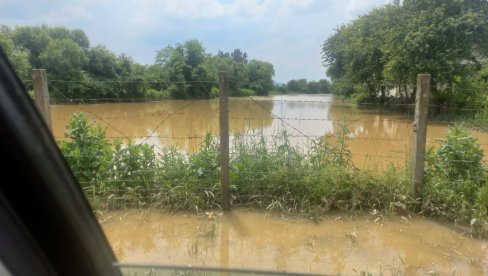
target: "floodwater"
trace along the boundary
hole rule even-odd
[[[332,95],[278,95],[280,96],[229,99],[230,135],[243,134],[249,135],[261,131],[266,135],[273,135],[285,129],[294,143],[305,148],[314,139],[339,132],[344,121],[350,131],[348,145],[353,155],[353,160],[356,166],[361,167],[392,164],[399,165],[405,164],[410,155],[411,142],[413,138],[411,116],[388,113],[375,110],[361,108],[336,101]],[[130,138],[137,142],[151,143],[157,148],[174,145],[187,152],[198,150],[205,133],[218,134],[219,126],[219,100],[172,100],[168,101],[143,103],[119,103],[76,105],[54,105],[52,109],[53,131],[56,138],[61,139],[64,135],[66,125],[73,113],[83,111],[106,127],[107,135],[113,137]],[[430,124],[427,133],[429,145],[435,145],[437,139],[442,138],[447,126]],[[488,151],[488,133],[473,132],[484,150]]]
[[[240,268],[325,274],[358,275],[362,271],[368,271],[377,275],[428,275],[488,275],[488,242],[471,238],[448,226],[419,217],[388,217],[377,213],[351,217],[342,213],[329,214],[316,224],[310,220],[242,209],[238,209],[225,214],[217,212],[204,214],[167,214],[153,210],[107,213],[100,218],[103,229],[113,247],[120,263],[138,263],[172,265],[193,265],[230,268]]]

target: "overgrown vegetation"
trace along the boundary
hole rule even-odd
[[[423,199],[423,210],[437,216],[445,217],[461,223],[467,223],[474,227],[475,232],[488,232],[488,198],[487,169],[482,162],[484,156],[483,151],[476,142],[475,138],[465,129],[460,127],[455,127],[448,130],[437,151],[432,148],[427,152],[426,165],[426,180],[422,191]]]
[[[26,87],[31,88],[29,73],[32,68],[43,68],[47,70],[51,100],[64,102],[72,99],[80,101],[93,99],[106,101],[129,100],[153,100],[171,98],[181,99],[194,98],[209,98],[216,97],[218,93],[218,71],[227,71],[231,96],[252,95],[267,95],[274,87],[273,82],[274,70],[273,65],[267,62],[253,59],[249,61],[246,53],[237,48],[229,53],[220,51],[215,55],[207,53],[201,42],[195,39],[165,47],[158,51],[153,64],[148,66],[139,64],[126,54],[116,54],[102,45],[90,46],[90,40],[82,29],[69,29],[64,27],[34,26],[17,26],[13,28],[0,24],[0,46],[4,51]]]
[[[284,131],[270,138],[259,133],[252,135],[237,135],[233,141],[230,172],[232,201],[234,205],[247,205],[316,217],[331,209],[352,211],[382,210],[388,212],[404,212],[418,208],[418,202],[408,196],[409,178],[406,168],[390,167],[384,171],[377,171],[355,168],[352,162],[352,155],[347,146],[348,127],[344,125],[332,143],[329,138],[312,141],[305,150],[291,144],[289,135]],[[154,207],[175,210],[207,210],[220,208],[221,191],[219,181],[219,147],[216,139],[207,134],[198,152],[186,155],[174,147],[164,148],[157,154],[152,146],[130,142],[124,144],[119,140],[109,141],[100,126],[92,122],[83,114],[75,114],[66,131],[67,140],[60,142],[60,147],[80,183],[83,190],[94,207],[101,210],[135,207]],[[426,184],[422,191],[424,212],[472,225],[477,233],[488,233],[488,186],[486,182],[487,170],[482,163],[483,155],[475,140],[463,128],[454,128],[447,133],[438,150],[430,150],[428,154]]]
[[[428,73],[432,74],[432,104],[437,105],[442,112],[453,108],[482,108],[488,86],[486,81],[488,44],[488,3],[483,1],[429,0],[397,0],[377,8],[340,27],[323,43],[323,61],[327,69],[327,75],[332,79],[332,91],[337,94],[348,96],[356,95],[356,99],[361,102],[377,102],[384,103],[393,99],[401,103],[411,103],[414,99],[417,74]]]

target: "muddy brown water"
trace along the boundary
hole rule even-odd
[[[444,275],[488,275],[488,242],[470,238],[450,226],[419,218],[383,217],[368,215],[351,218],[344,214],[328,215],[318,225],[308,220],[238,210],[222,216],[217,213],[206,215],[184,214],[171,215],[147,210],[143,211],[107,213],[101,218],[102,226],[120,261],[127,262],[169,264],[186,264],[279,270],[350,275],[367,270],[377,274],[392,275],[399,271],[409,275],[439,274]],[[261,130],[267,135],[274,134],[285,128],[293,137],[292,142],[305,148],[309,139],[338,132],[341,121],[346,120],[350,133],[348,143],[356,166],[363,167],[369,166],[404,165],[410,153],[412,134],[411,120],[408,116],[385,113],[375,110],[368,110],[336,102],[331,95],[293,95],[255,98],[257,102],[247,99],[230,99],[230,129],[232,135],[244,132],[248,134]],[[207,132],[217,135],[219,127],[218,100],[201,101],[170,101],[146,103],[122,103],[75,105],[56,105],[52,107],[53,131],[58,140],[62,138],[72,113],[83,111],[104,125],[109,137],[129,137],[138,142],[146,141],[158,147],[174,145],[186,152],[198,151],[203,135]],[[446,125],[429,124],[427,133],[429,145],[435,145],[435,139],[442,138]],[[473,132],[484,151],[488,150],[488,133]],[[275,117],[288,118],[283,121]]]
[[[448,226],[419,217],[391,217],[378,214],[369,214],[353,217],[340,213],[326,215],[317,224],[310,220],[256,211],[238,209],[226,214],[216,212],[204,214],[167,214],[153,210],[108,213],[101,217],[102,227],[114,249],[119,262],[174,265],[194,265],[216,267],[258,269],[280,271],[328,274],[354,275],[366,270],[375,274],[390,275],[488,275],[488,242],[471,238]]]
[[[274,135],[285,128],[292,137],[292,141],[305,149],[312,139],[340,131],[340,123],[345,121],[350,132],[347,144],[353,155],[353,161],[357,167],[394,165],[403,165],[410,155],[412,136],[412,121],[408,116],[385,113],[378,110],[365,109],[337,102],[332,95],[285,95],[287,96],[255,97],[256,102],[247,98],[230,99],[229,108],[231,136],[239,133],[252,134],[262,130],[265,135]],[[111,137],[129,137],[138,142],[145,142],[153,144],[158,148],[174,145],[186,152],[193,152],[199,149],[204,133],[218,134],[219,125],[218,100],[206,100],[204,101],[171,101],[140,103],[121,103],[74,105],[53,105],[52,110],[53,129],[55,137],[62,138],[69,119],[73,113],[83,111],[106,127],[107,135]],[[445,125],[429,124],[427,133],[429,145],[436,145],[436,139],[442,138],[446,129]],[[488,133],[472,131],[483,149],[488,151]]]

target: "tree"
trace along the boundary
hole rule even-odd
[[[15,70],[18,76],[23,80],[28,79],[29,75],[30,66],[29,59],[29,55],[28,51],[19,47],[16,47],[11,37],[12,30],[7,26],[0,26],[0,46],[4,51]]]
[[[68,39],[63,39],[61,40],[51,40],[46,48],[39,57],[39,62],[41,66],[47,70],[49,79],[57,81],[54,86],[51,86],[52,90],[57,95],[53,95],[53,99],[62,95],[69,98],[80,98],[84,97],[86,87],[81,85],[82,81],[86,76],[82,71],[85,67],[87,63],[87,59],[83,51],[78,44]]]
[[[324,64],[327,68],[327,74],[334,82],[343,83],[334,87],[343,87],[342,91],[347,94],[349,90],[347,83],[356,92],[366,93],[372,98],[385,98],[388,89],[401,84],[405,86],[415,84],[416,75],[420,73],[430,73],[434,83],[443,84],[444,87],[451,87],[460,80],[465,78],[478,68],[480,62],[488,52],[487,1],[427,0],[405,0],[402,5],[399,1],[376,9],[339,28],[335,33],[324,42],[322,49]],[[440,103],[448,100],[452,95],[444,91],[433,91],[435,102]]]
[[[387,5],[373,10],[369,14],[362,16],[350,23],[341,26],[323,45],[323,58],[324,64],[327,68],[327,75],[334,81],[348,82],[353,85],[360,84],[363,92],[374,98],[379,92],[383,100],[387,88],[383,85],[384,79],[383,71],[387,53],[389,49],[389,45],[385,45],[393,24],[397,20],[394,5]],[[344,93],[348,93],[349,89],[340,89]]]
[[[308,83],[306,79],[301,79],[297,80],[290,80],[287,84],[287,88],[289,92],[294,93],[305,93],[309,90],[308,89],[307,87]]]
[[[320,79],[318,83],[319,87],[320,94],[321,93],[330,93],[330,82],[326,79]]]
[[[317,81],[311,81],[309,82],[305,79],[299,79],[297,80],[291,80],[285,85],[276,85],[275,89],[283,93],[302,93],[311,94],[326,93],[330,93],[330,84],[328,80],[324,79]]]
[[[323,93],[325,93],[321,91],[321,87],[319,82],[314,81],[310,81],[307,86],[307,93],[314,94]]]
[[[218,96],[218,71],[227,71],[230,95],[235,96],[252,95],[256,92],[265,95],[273,88],[272,77],[274,73],[273,66],[267,62],[255,61],[249,63],[247,54],[239,49],[235,49],[230,53],[219,52],[215,57],[207,53],[201,42],[195,39],[164,48],[157,52],[155,63],[150,66],[144,66],[134,61],[132,57],[125,54],[116,55],[104,46],[98,45],[90,48],[90,42],[83,30],[63,27],[50,27],[46,25],[38,26],[21,26],[13,28],[6,26],[0,26],[0,45],[4,50],[22,79],[29,79],[28,73],[31,68],[47,68],[53,99],[96,99],[145,98],[158,99],[171,97],[183,99],[190,98],[208,98]]]
[[[186,41],[182,46],[183,51],[184,53],[185,61],[190,67],[195,68],[199,65],[203,63],[206,56],[205,50],[203,46],[198,40],[194,39],[192,40]]]
[[[488,47],[488,20],[486,12],[487,1],[458,1],[452,0],[448,1],[432,0],[424,1],[410,0],[404,2],[403,8],[408,16],[407,32],[404,40],[405,62],[411,68],[407,74],[413,80],[417,74],[423,72],[431,72],[434,82],[451,83],[459,76],[465,76],[472,64],[479,64],[480,58],[487,55]]]
[[[122,53],[116,59],[116,72],[118,76],[128,76],[132,74],[134,61],[133,58],[127,55]]]
[[[109,79],[113,79],[116,75],[117,59],[114,53],[108,50],[105,46],[97,45],[89,50],[87,54],[88,60],[88,71],[94,76],[98,78]]]
[[[229,96],[242,96],[242,90],[249,82],[248,74],[246,65],[241,59],[241,62],[238,62],[234,59],[230,57],[230,54],[224,54],[223,55],[221,51],[217,56],[209,59],[209,66],[214,69],[211,70],[217,80],[218,72],[222,71],[227,73],[227,80],[229,91]]]
[[[239,49],[235,49],[230,55],[231,58],[235,61],[239,63],[244,63],[244,64],[248,62],[247,57],[247,53],[243,52]]]
[[[64,27],[51,27],[43,26],[46,30],[48,34],[51,39],[56,40],[71,39],[70,33],[69,29],[68,29]]]
[[[15,45],[24,49],[28,50],[29,54],[30,64],[35,68],[39,68],[40,64],[39,57],[41,54],[47,47],[51,39],[47,30],[47,26],[35,27],[31,27],[28,26],[24,27],[16,27],[12,33],[12,39]]]
[[[74,29],[70,31],[70,38],[75,42],[84,50],[88,50],[90,46],[90,42],[87,36],[83,30],[79,29]]]
[[[50,41],[47,47],[39,57],[40,64],[51,74],[62,80],[70,80],[71,77],[78,76],[82,69],[86,66],[87,60],[83,51],[76,43],[68,39],[63,39],[61,40],[54,40]]]
[[[208,57],[203,46],[199,41],[194,39],[175,46],[168,46],[158,51],[156,58],[156,64],[160,66],[167,74],[170,84],[168,89],[173,98],[185,99],[186,98],[206,98],[210,97],[214,80],[211,75],[208,69],[204,64]]]
[[[272,64],[267,62],[256,60],[252,60],[248,63],[248,67],[249,81],[248,88],[254,91],[257,95],[264,96],[268,95],[273,88],[274,87],[272,78],[275,72]]]

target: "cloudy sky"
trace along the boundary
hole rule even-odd
[[[285,82],[291,79],[305,78],[309,80],[317,80],[325,77],[325,70],[321,63],[321,44],[331,35],[335,28],[352,19],[390,1],[386,0],[76,0],[0,0],[0,24],[5,24],[10,26],[47,24],[51,26],[60,26],[83,29],[90,39],[92,46],[99,44],[105,45],[114,52],[130,54],[138,63],[150,64],[154,62],[155,52],[161,48],[195,38],[201,41],[209,53],[215,53],[220,50],[229,52],[236,48],[248,53],[249,58],[271,62],[275,68],[275,81]]]

